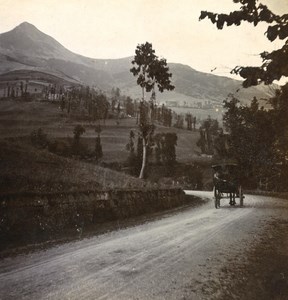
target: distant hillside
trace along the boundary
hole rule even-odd
[[[39,72],[58,77],[60,82],[64,80],[71,83],[80,83],[86,85],[94,85],[103,90],[109,90],[113,87],[119,87],[122,92],[135,98],[140,97],[141,93],[136,84],[136,80],[129,71],[131,67],[132,56],[130,57],[118,59],[95,59],[82,56],[69,51],[53,38],[38,30],[34,25],[25,22],[8,32],[0,34],[0,75],[7,75],[17,71],[18,75],[22,73],[27,75],[27,71],[34,71],[34,75]],[[189,104],[205,101],[210,101],[216,103],[221,103],[229,93],[235,93],[243,101],[251,101],[254,95],[260,98],[266,98],[272,95],[270,90],[265,86],[254,87],[247,89],[241,89],[241,81],[225,77],[218,76],[197,71],[186,65],[174,63],[170,63],[169,68],[173,75],[173,82],[175,86],[175,90],[173,93],[159,94],[157,98],[161,101],[168,100],[173,100],[177,102],[181,105],[184,103]],[[7,76],[0,76],[0,81],[7,80]],[[135,49],[131,49],[132,54]]]
[[[197,71],[186,65],[172,63],[169,66],[171,71],[173,75],[173,79],[175,86],[175,91],[181,94],[192,97],[198,99],[209,100],[213,102],[222,102],[226,98],[229,93],[233,93],[243,101],[251,100],[255,95],[259,98],[264,98],[268,96],[272,96],[271,90],[266,86],[263,85],[246,89],[242,88],[241,81],[221,76],[214,75]]]

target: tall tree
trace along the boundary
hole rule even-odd
[[[137,76],[137,84],[142,88],[142,103],[140,109],[140,117],[139,128],[142,136],[143,144],[143,154],[142,165],[139,177],[143,179],[147,158],[147,147],[150,141],[150,138],[154,130],[154,126],[152,117],[156,96],[156,87],[161,93],[165,90],[172,90],[175,88],[171,83],[171,74],[167,65],[166,59],[159,59],[156,55],[151,43],[145,42],[147,43],[137,45],[134,58],[132,62],[133,66],[129,71],[135,76]],[[145,92],[152,92],[150,102],[148,104],[145,99]]]
[[[185,120],[187,123],[187,130],[192,130],[192,126],[193,118],[191,114],[192,113],[188,113],[187,115],[186,113]]]
[[[172,166],[175,164],[176,160],[176,150],[175,148],[177,144],[177,134],[172,132],[167,132],[169,133],[159,133],[154,136],[155,148],[155,155],[157,163],[160,163],[162,159],[162,161],[165,165]]]
[[[273,177],[278,176],[277,165],[279,162],[279,148],[275,146],[280,132],[277,132],[277,128],[273,121],[274,110],[265,110],[259,106],[259,104],[256,98],[253,99],[250,106],[241,106],[239,100],[233,97],[232,101],[225,101],[224,106],[226,109],[223,119],[225,127],[229,132],[229,156],[237,159],[242,169],[242,173],[249,181],[251,183],[255,182],[255,184]]]
[[[250,172],[249,177],[253,176],[257,177],[258,183],[263,178],[267,179],[280,189],[287,189],[288,165],[287,161],[288,153],[287,141],[288,132],[287,109],[287,94],[288,86],[286,83],[276,94],[270,101],[272,107],[268,112],[260,108],[256,99],[253,100],[250,107],[246,107],[240,106],[238,100],[234,98],[232,101],[226,101],[224,106],[227,110],[224,116],[224,122],[230,133],[230,141],[231,153],[236,156],[245,169]],[[274,81],[288,76],[288,14],[278,15],[274,13],[257,0],[232,0],[236,3],[240,4],[240,9],[227,14],[217,13],[202,11],[200,16],[200,20],[207,18],[221,30],[225,25],[229,26],[234,25],[239,26],[242,21],[252,23],[256,26],[260,23],[267,23],[267,29],[265,33],[268,40],[272,42],[278,39],[283,40],[283,46],[271,52],[264,51],[259,55],[262,59],[262,65],[255,67],[247,66],[249,67],[237,66],[231,72],[239,75],[244,78],[243,85],[245,87],[261,84],[259,83],[270,84]]]
[[[126,114],[130,116],[134,116],[135,112],[134,104],[133,100],[129,97],[126,97],[126,99],[124,99],[124,103],[126,112]]]
[[[270,84],[275,80],[279,80],[283,76],[288,77],[288,14],[278,15],[269,10],[267,6],[262,4],[257,0],[233,0],[233,2],[242,4],[241,5],[240,9],[227,14],[209,12],[205,11],[201,11],[200,20],[207,18],[221,30],[225,24],[228,26],[234,25],[239,26],[242,21],[252,23],[256,26],[261,22],[267,23],[267,30],[265,33],[267,38],[272,42],[278,38],[285,41],[285,42],[282,48],[269,52],[265,51],[260,54],[263,62],[261,66],[257,67],[249,67],[237,66],[230,73],[238,74],[245,79],[242,86],[247,87],[257,85],[262,82],[266,84]]]
[[[95,127],[95,131],[97,134],[95,141],[95,158],[97,162],[101,157],[102,159],[103,155],[103,154],[101,142],[101,137],[100,135],[102,130],[100,125],[98,125]]]
[[[74,135],[73,139],[72,148],[73,154],[80,155],[84,153],[81,153],[83,149],[83,147],[80,142],[80,137],[85,133],[85,129],[81,124],[80,126],[79,124],[75,126],[73,132]]]
[[[219,126],[218,121],[213,119],[212,120],[210,116],[208,116],[208,118],[204,120],[202,124],[199,129],[200,137],[198,141],[197,142],[197,146],[200,147],[202,153],[205,154],[213,154],[214,152],[214,141],[219,132]]]
[[[271,98],[270,102],[273,108],[273,109],[269,111],[272,120],[271,124],[274,130],[274,141],[273,145],[274,157],[277,162],[276,166],[278,170],[278,178],[275,178],[277,184],[281,190],[288,190],[288,127],[288,117],[287,119],[288,111],[287,99],[288,97],[288,86],[286,83],[281,89],[277,91],[275,97]]]

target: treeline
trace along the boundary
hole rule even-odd
[[[226,154],[230,157],[235,157],[238,161],[242,170],[242,173],[252,186],[264,189],[278,191],[288,191],[288,123],[288,108],[287,104],[288,90],[287,84],[275,93],[275,97],[271,98],[268,102],[271,108],[267,109],[261,108],[258,101],[255,97],[250,106],[241,106],[239,100],[234,97],[229,101],[224,101],[224,106],[227,111],[224,116],[224,124],[229,132],[228,141],[228,150]]]
[[[242,180],[245,186],[253,189],[257,188],[266,190],[281,191],[288,191],[288,117],[288,107],[286,102],[288,95],[288,85],[286,85],[276,92],[275,96],[268,101],[270,109],[264,109],[255,97],[249,106],[241,105],[239,100],[232,95],[229,100],[224,100],[224,108],[226,111],[223,117],[224,126],[226,133],[219,126],[218,122],[209,118],[203,122],[199,130],[199,139],[196,145],[201,148],[201,153],[213,155],[215,161],[232,160],[238,162]]]
[[[29,97],[28,88],[29,84],[29,80],[24,80],[26,81],[12,82],[13,83],[7,82],[5,88],[4,86],[4,91],[2,95],[3,98],[21,98],[26,99]]]
[[[201,153],[203,154],[212,155],[216,153],[218,153],[218,151],[225,151],[221,149],[225,149],[225,142],[222,146],[223,140],[223,129],[219,127],[219,123],[216,119],[212,119],[210,116],[205,120],[203,121],[199,129],[199,134],[200,136],[197,142],[197,146],[201,149]]]
[[[187,130],[196,130],[196,122],[197,124],[196,116],[194,116],[190,113],[185,114],[185,115],[180,114],[176,114],[175,112],[173,113],[175,121],[174,126],[175,128],[184,129],[185,129],[185,126]],[[186,121],[186,125],[185,123]]]
[[[120,89],[113,87],[108,93],[94,87],[80,85],[68,86],[52,83],[44,85],[41,89],[33,87],[33,83],[28,80],[22,81],[18,81],[7,83],[3,94],[4,98],[20,98],[24,100],[34,100],[36,95],[39,99],[55,102],[60,102],[60,110],[70,115],[76,115],[93,122],[101,120],[105,123],[108,118],[113,118],[120,119],[126,117],[136,117],[138,123],[140,116],[140,111],[143,101],[137,101],[128,96],[122,95]],[[146,110],[148,105],[152,105],[151,109],[152,113],[151,117],[154,121],[167,127],[175,127],[180,129],[195,130],[196,126],[196,118],[189,113],[184,115],[177,114],[163,104],[159,106],[158,104],[145,102]]]
[[[141,101],[139,102],[128,96],[122,95],[119,88],[112,88],[111,93],[103,93],[105,92],[86,86],[88,87],[74,87],[66,91],[62,96],[60,102],[60,109],[68,114],[81,115],[82,118],[86,118],[91,121],[103,120],[103,124],[109,118],[121,119],[127,117],[132,117],[136,118],[136,124],[139,124],[143,121],[139,120],[150,110],[152,120],[167,127],[171,127],[174,115],[171,109],[168,109],[164,104],[160,106],[153,104],[151,108],[151,103]]]

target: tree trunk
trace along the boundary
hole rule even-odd
[[[147,139],[143,138],[143,152],[142,165],[139,177],[141,179],[145,178],[144,177],[144,173],[146,165],[147,153],[147,145],[146,140]]]

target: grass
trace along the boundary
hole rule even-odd
[[[81,138],[81,142],[87,146],[92,152],[94,148],[96,135],[95,130],[95,124],[87,121],[82,122],[60,111],[59,104],[44,102],[27,102],[11,100],[0,100],[0,167],[1,173],[0,192],[8,192],[35,191],[39,192],[88,190],[128,187],[141,187],[154,185],[128,175],[105,168],[103,168],[96,164],[58,156],[45,150],[40,150],[32,146],[29,137],[32,131],[42,127],[49,140],[70,140],[73,136],[73,130],[76,125],[80,124],[85,127],[85,132]],[[132,118],[120,119],[118,125],[114,119],[107,120],[104,125],[102,121],[101,141],[103,150],[102,164],[118,163],[122,164],[127,160],[128,154],[126,146],[131,128],[136,134],[137,130],[136,119]],[[201,160],[199,156],[199,149],[196,145],[199,133],[183,129],[169,128],[157,125],[156,132],[177,132],[178,140],[176,149],[177,161],[186,164]]]
[[[83,190],[92,190],[103,189],[143,187],[148,184],[137,178],[89,163],[59,156],[51,153],[46,150],[40,150],[35,148],[26,141],[17,139],[6,139],[0,141],[0,160],[1,176],[0,189],[1,193],[28,192],[44,193],[55,192],[67,192]]]
[[[93,149],[96,135],[95,130],[95,123],[86,121],[85,122],[77,121],[61,112],[58,104],[43,102],[29,102],[6,100],[0,100],[0,138],[9,137],[15,137],[28,136],[35,129],[41,128],[48,134],[48,138],[59,139],[73,137],[73,130],[76,125],[80,124],[84,126],[86,130],[82,137],[83,142]],[[102,133],[101,134],[101,140],[104,154],[103,158],[103,162],[126,161],[128,154],[125,146],[128,142],[130,129],[137,133],[137,126],[135,118],[120,119],[118,126],[115,119],[106,120],[105,126],[101,120]],[[199,148],[195,145],[199,136],[198,132],[189,131],[185,129],[169,128],[157,124],[156,132],[177,132],[178,140],[176,151],[178,161],[183,162],[189,162],[198,158]]]

